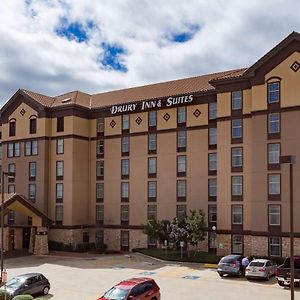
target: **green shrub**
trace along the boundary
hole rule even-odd
[[[34,298],[30,295],[17,295],[19,296],[15,296],[12,300],[33,300]]]

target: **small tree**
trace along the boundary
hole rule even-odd
[[[169,240],[170,223],[168,220],[156,221],[155,219],[151,219],[147,221],[148,222],[144,225],[143,232],[143,233],[147,235],[151,238],[152,238],[156,239],[159,243],[160,245],[164,243],[165,240]]]
[[[182,221],[180,221],[176,218],[174,218],[170,225],[170,232],[169,237],[170,235],[170,240],[177,245],[182,241],[187,242],[188,234],[188,232],[186,228],[186,224],[184,220]]]

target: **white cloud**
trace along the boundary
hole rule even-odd
[[[26,88],[49,95],[55,95],[76,89],[91,93],[192,76],[239,67],[247,67],[253,63],[293,30],[300,31],[300,20],[296,12],[300,10],[300,2],[296,0],[253,0],[249,2],[233,0],[222,0],[210,1],[192,0],[185,2],[178,0],[161,1],[133,0],[98,1],[94,0],[34,0],[30,1],[11,0],[0,2],[0,17],[1,21],[0,32],[0,97],[2,104],[7,101],[18,88]],[[128,71],[124,73],[105,69],[97,63],[104,51],[101,47],[102,43],[116,44],[126,49],[126,54],[120,54],[121,63],[125,65]],[[63,17],[71,23],[78,22],[85,26],[89,38],[87,42],[81,43],[58,36],[55,31],[59,26]],[[186,32],[191,25],[199,26],[200,30],[186,43],[172,43],[168,38],[171,34]],[[90,21],[95,25],[91,28],[86,28]]]

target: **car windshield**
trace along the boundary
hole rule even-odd
[[[11,279],[11,280],[7,282],[6,287],[13,289],[19,288],[25,281],[25,279],[23,278],[15,278]]]
[[[258,261],[252,261],[249,266],[254,267],[262,267],[266,264],[264,262]]]
[[[109,291],[105,293],[104,298],[110,299],[113,300],[124,300],[127,296],[129,292],[129,290],[112,287]]]

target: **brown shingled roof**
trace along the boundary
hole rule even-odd
[[[54,101],[54,99],[55,98],[44,95],[30,91],[29,90],[21,89],[22,92],[28,96],[41,104],[46,107],[51,107]]]

